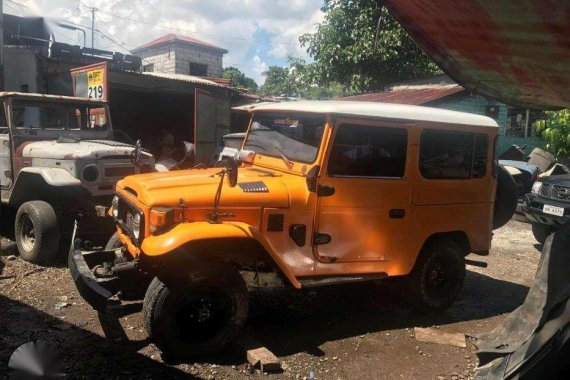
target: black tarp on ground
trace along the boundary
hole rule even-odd
[[[555,234],[548,238],[543,248],[542,255],[536,275],[536,282],[530,290],[524,303],[506,318],[503,323],[492,331],[477,337],[478,354],[481,365],[476,374],[475,379],[558,379],[569,378],[570,362],[570,280],[570,223],[566,223]]]

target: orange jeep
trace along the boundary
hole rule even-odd
[[[226,168],[197,169],[129,176],[117,183],[110,213],[118,229],[103,251],[83,251],[77,239],[70,253],[70,269],[80,293],[95,309],[104,312],[111,303],[145,291],[143,309],[146,330],[161,350],[173,355],[196,355],[216,352],[235,339],[246,319],[248,307],[248,286],[290,286],[299,288],[402,276],[407,298],[420,310],[435,311],[447,308],[459,294],[465,277],[465,256],[471,252],[486,254],[491,247],[492,229],[507,222],[516,206],[516,192],[502,194],[503,201],[495,204],[498,169],[495,153],[498,129],[496,122],[488,117],[424,107],[355,102],[298,102],[253,105],[250,125],[238,157],[230,159]]]

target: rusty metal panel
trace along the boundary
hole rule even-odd
[[[509,104],[533,108],[570,107],[570,19],[570,2],[553,0],[507,0],[503,1],[489,0],[383,0],[382,2],[410,34],[422,49],[451,77],[466,88],[487,96],[495,97]]]
[[[402,104],[417,105],[422,105],[432,101],[464,91],[464,88],[458,85],[453,86],[442,86],[438,87],[413,89],[414,88],[393,90],[366,94],[356,95],[340,98],[337,100],[350,101],[357,101],[376,102]]]

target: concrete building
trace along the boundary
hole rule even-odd
[[[440,108],[489,116],[497,121],[500,128],[499,151],[502,152],[512,145],[527,146],[527,153],[535,147],[544,148],[544,141],[535,134],[534,122],[538,119],[544,117],[544,112],[537,110],[522,109],[510,106],[496,99],[475,94],[467,90],[455,82],[446,75],[440,75],[434,77],[418,80],[413,80],[399,83],[386,87],[384,91],[380,92],[356,95],[342,98],[340,100],[357,101],[366,101],[418,105]]]
[[[148,72],[155,72],[173,74],[182,74],[195,76],[220,78],[222,75],[222,65],[223,55],[228,52],[227,50],[205,42],[189,37],[172,34],[168,34],[147,43],[133,50],[133,54],[137,55],[143,59],[143,71]]]

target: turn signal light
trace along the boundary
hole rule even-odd
[[[174,211],[172,208],[160,207],[150,209],[149,224],[151,233],[164,229],[174,223]]]

